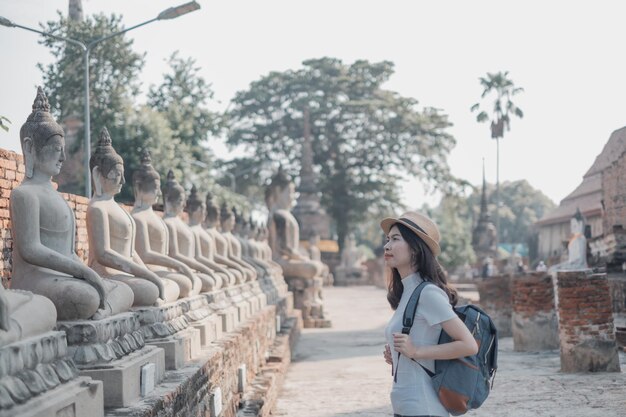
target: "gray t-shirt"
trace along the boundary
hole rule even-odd
[[[385,330],[385,337],[390,346],[393,360],[393,369],[397,374],[397,381],[393,385],[390,397],[394,413],[412,416],[418,415],[441,416],[449,417],[449,414],[441,404],[433,388],[431,378],[418,364],[402,354],[398,364],[398,353],[393,350],[393,333],[401,333],[404,310],[413,291],[423,280],[419,273],[414,273],[402,279],[404,290],[398,306]],[[448,298],[445,292],[435,285],[427,285],[422,291],[409,337],[415,346],[422,346],[437,345],[442,328],[441,323],[456,317]],[[434,360],[419,360],[420,364],[434,372]]]

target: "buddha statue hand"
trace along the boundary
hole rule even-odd
[[[102,279],[97,273],[90,268],[85,267],[82,278],[93,287],[95,288],[99,295],[100,301],[99,306],[99,310],[104,310],[105,308],[106,297],[106,293]]]
[[[6,296],[4,287],[0,285],[1,289],[0,290],[0,329],[8,332],[10,329],[10,317],[9,304],[8,300]]]
[[[151,271],[145,268],[143,277],[157,286],[159,293],[159,297],[154,304],[158,306],[165,304],[166,298],[167,300],[165,287],[160,277]]]

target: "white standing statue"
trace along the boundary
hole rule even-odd
[[[553,265],[550,269],[550,271],[568,270],[575,270],[588,269],[587,258],[587,242],[584,233],[584,219],[579,209],[570,221],[571,236],[567,247],[568,251],[568,261]]]

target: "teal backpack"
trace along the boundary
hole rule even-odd
[[[492,387],[497,367],[497,355],[498,345],[497,330],[490,317],[481,309],[473,305],[464,305],[452,308],[457,315],[465,324],[474,337],[478,345],[478,350],[477,354],[458,359],[446,360],[436,360],[434,373],[422,366],[426,373],[431,377],[435,391],[438,395],[440,401],[449,413],[455,416],[464,414],[470,410],[480,407],[487,397]],[[404,311],[402,333],[409,334],[412,326],[421,293],[425,286],[433,283],[424,281],[413,292]],[[438,344],[450,343],[454,340],[442,330]]]

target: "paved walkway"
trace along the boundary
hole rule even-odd
[[[388,396],[391,385],[390,367],[383,361],[384,327],[391,313],[382,289],[367,287],[338,287],[324,288],[325,306],[333,323],[333,329],[304,329],[275,410],[274,416],[292,417],[389,417],[391,413]],[[620,355],[623,373],[573,374],[561,374],[558,351],[539,353],[513,353],[512,338],[505,338],[500,341],[499,369],[496,378],[494,390],[482,408],[467,415],[481,417],[611,417],[626,416],[626,355]]]

